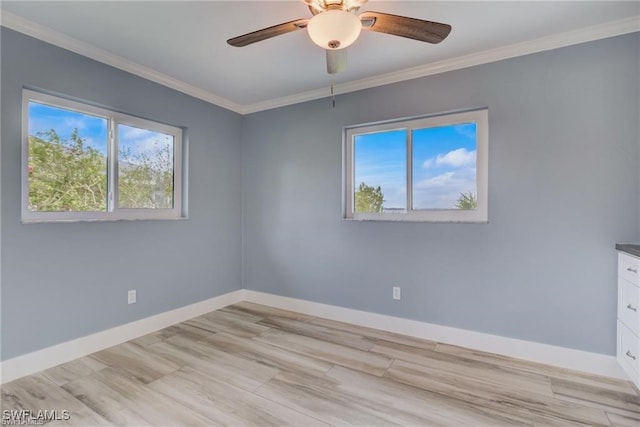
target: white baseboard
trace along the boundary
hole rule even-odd
[[[178,323],[241,301],[246,301],[367,327],[503,355],[614,378],[629,380],[615,360],[615,356],[611,356],[477,332],[368,312],[243,289],[163,313],[10,359],[0,363],[0,383],[5,383],[84,356]]]
[[[93,334],[39,350],[1,362],[0,367],[0,383],[5,383],[84,356],[147,334],[238,302],[243,300],[244,290],[238,290],[186,306]]]
[[[245,290],[244,300],[255,303],[330,319],[434,341],[488,352],[593,374],[628,380],[614,356],[606,355],[511,338],[406,319],[286,297],[249,290]]]

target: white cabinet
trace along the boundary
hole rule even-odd
[[[617,328],[618,332],[617,343],[617,360],[636,385],[640,388],[640,315],[638,311],[640,306],[640,258],[623,252],[619,252],[618,259],[618,315]]]

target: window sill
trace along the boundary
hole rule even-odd
[[[397,218],[389,217],[391,218],[341,218],[346,222],[383,222],[400,223],[404,222],[413,223],[421,223],[444,224],[487,224],[490,222],[487,220],[439,220],[431,219],[411,218],[407,217]]]
[[[174,218],[124,218],[102,219],[31,219],[21,219],[21,224],[27,225],[28,224],[62,223],[99,223],[122,222],[138,222],[151,221],[155,222],[160,221],[184,221],[189,220],[189,217],[178,217]]]
[[[439,223],[488,223],[488,215],[486,206],[473,210],[435,210],[415,211],[391,213],[354,213],[350,215],[343,214],[343,218],[347,220],[358,221],[410,222]]]

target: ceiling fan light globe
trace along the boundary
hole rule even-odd
[[[312,17],[309,21],[307,27],[308,33],[313,42],[324,49],[334,50],[346,48],[352,44],[358,37],[361,31],[362,27],[360,19],[352,13],[340,10],[328,10]]]

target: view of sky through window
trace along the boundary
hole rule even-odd
[[[28,105],[29,156],[28,165],[29,210],[43,212],[103,212],[107,210],[107,169],[108,119],[31,101]]]
[[[461,194],[469,194],[477,195],[476,174],[476,123],[466,123],[453,125],[413,130],[413,168],[412,172],[413,180],[413,209],[455,209]]]
[[[106,118],[94,116],[84,113],[80,113],[70,110],[51,106],[31,101],[29,104],[29,135],[35,136],[39,133],[45,133],[54,129],[61,141],[69,141],[74,131],[77,130],[79,136],[83,139],[86,146],[90,146],[106,156],[107,150],[108,122]]]
[[[354,146],[354,186],[356,190],[361,183],[374,188],[380,186],[384,197],[383,208],[387,211],[405,211],[407,203],[406,179],[407,175],[406,168],[406,147],[407,131],[403,129],[359,135],[355,135]]]
[[[107,210],[108,146],[108,118],[98,116],[30,101],[28,105],[29,157],[28,171],[29,193],[29,210],[34,211],[63,212],[69,211],[84,212],[98,212]],[[116,131],[118,143],[117,158],[118,166],[118,207],[132,209],[171,209],[174,205],[174,136],[160,132],[118,123]]]
[[[118,204],[120,208],[171,208],[173,204],[174,136],[154,131],[122,124],[118,124],[118,153],[119,199]]]
[[[413,130],[411,134],[412,140],[412,170],[413,202],[412,209],[418,210],[437,209],[459,209],[462,195],[477,198],[476,167],[477,154],[476,123],[464,123],[459,124]],[[384,198],[383,212],[406,211],[407,201],[407,130],[401,129],[388,131],[356,135],[354,141],[354,190],[363,183],[370,187],[376,188],[380,186]]]

